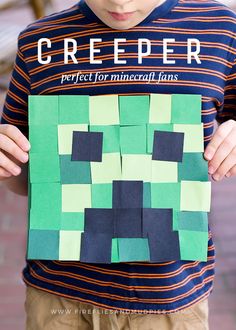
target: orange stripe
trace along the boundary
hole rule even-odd
[[[92,283],[96,285],[98,285],[102,287],[108,285],[115,288],[119,288],[124,290],[131,291],[135,290],[141,292],[150,290],[154,292],[163,291],[163,292],[168,291],[173,291],[184,286],[188,284],[192,279],[200,277],[204,272],[213,268],[213,264],[208,265],[204,267],[198,272],[194,272],[194,274],[190,274],[177,284],[161,286],[143,286],[139,285],[135,286],[133,284],[132,288],[128,285],[124,285],[113,282],[107,281],[106,282],[98,280],[92,279],[89,277],[80,275],[71,274],[71,272],[60,271],[52,270],[38,262],[35,261],[38,265],[40,268],[44,269],[45,272],[49,274],[53,274],[57,276],[59,275],[74,279],[83,281],[88,283]],[[138,278],[143,279],[146,277],[142,276],[138,276],[134,279]],[[132,274],[127,278],[133,278]],[[189,268],[193,268],[191,267],[186,267]]]
[[[175,298],[150,299],[147,299],[135,297],[127,297],[111,294],[104,293],[104,292],[100,293],[96,291],[86,289],[70,284],[64,285],[66,284],[62,282],[57,280],[52,280],[48,278],[45,278],[35,273],[33,269],[29,266],[31,274],[31,275],[40,280],[54,285],[58,285],[63,287],[73,289],[71,290],[87,293],[95,296],[99,296],[114,300],[118,300],[116,301],[123,300],[133,302],[143,302],[158,303],[162,304],[167,303],[172,303],[179,300],[184,298],[194,293],[200,289],[208,282],[212,281],[214,277],[214,275],[203,279],[203,282],[195,286],[190,290],[186,293],[175,296]]]
[[[55,291],[43,288],[31,283],[23,276],[23,279],[25,283],[37,289],[56,295],[85,303],[88,303],[96,307],[103,308],[110,310],[128,311],[133,312],[133,309],[121,308],[117,307],[113,307],[109,305],[98,303],[95,301],[87,299],[83,299],[78,297],[73,297],[73,298],[69,295],[63,294],[59,292],[55,292]],[[179,308],[168,310],[167,313],[176,312],[180,310],[184,309],[192,305],[205,299],[208,297],[212,289],[212,285],[208,290],[194,300],[183,305]],[[160,314],[159,310],[155,311],[152,310],[148,312],[151,314]],[[147,313],[147,309],[143,310],[143,313]],[[139,313],[142,313],[142,310],[138,310]],[[162,312],[164,313],[163,309]]]

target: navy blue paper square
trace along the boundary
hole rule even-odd
[[[143,181],[113,181],[113,208],[142,208],[143,206]]]
[[[183,156],[184,137],[184,133],[164,131],[154,131],[154,135],[153,150],[152,159],[155,160],[165,161],[182,162]]]
[[[143,237],[148,237],[149,234],[159,235],[162,233],[170,233],[172,232],[173,224],[173,210],[171,209],[145,208],[143,209],[142,222],[142,231]]]
[[[178,231],[173,231],[171,232],[165,231],[161,232],[157,233],[159,234],[149,233],[148,238],[150,253],[150,261],[153,262],[163,262],[167,261],[180,260],[180,249]]]
[[[85,211],[85,218],[84,231],[87,233],[91,232],[94,233],[105,233],[112,237],[113,237],[114,233],[114,224],[113,211],[112,209],[86,208]]]
[[[114,211],[114,227],[115,231],[114,233],[114,237],[121,238],[141,238],[142,236],[142,209],[140,208],[121,209],[117,208],[119,209],[113,209]]]
[[[72,161],[88,161],[101,162],[102,160],[102,153],[103,137],[103,133],[101,132],[90,132],[78,131],[74,131],[73,133],[72,156]]]
[[[89,232],[91,233],[82,233],[81,238],[81,245],[80,260],[81,262],[92,263],[111,263],[111,253],[112,241],[112,237],[106,234],[100,233],[93,233]]]

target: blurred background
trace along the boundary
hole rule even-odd
[[[217,183],[213,183],[213,202],[210,223],[216,248],[216,274],[214,290],[210,298],[210,330],[236,330],[236,196],[236,178]],[[25,319],[24,310],[24,303],[25,289],[21,277],[21,272],[24,265],[24,259],[26,244],[27,212],[27,199],[6,191],[0,184],[0,330],[24,330]],[[10,77],[10,73],[16,50],[16,38],[20,31],[28,24],[37,18],[49,13],[62,10],[75,4],[76,0],[0,0],[0,43],[1,47],[0,54],[0,116]],[[236,0],[221,0],[226,4],[236,10]]]

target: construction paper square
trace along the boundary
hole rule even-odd
[[[118,125],[120,124],[119,115],[119,110],[118,95],[107,95],[105,96],[91,96],[90,99],[90,125]]]
[[[163,161],[153,160],[152,163],[152,176],[151,181],[154,182],[178,182],[178,163],[172,162]]]
[[[124,154],[146,154],[147,150],[147,136],[146,125],[138,126],[124,126],[120,127],[120,139],[121,153]]]
[[[189,181],[208,181],[208,163],[204,158],[203,153],[184,153],[183,155],[183,159],[182,163],[178,163],[178,181],[184,180]]]
[[[120,124],[123,125],[144,125],[148,123],[149,121],[149,96],[120,96],[119,98],[120,112]]]
[[[151,262],[162,262],[176,260],[180,260],[180,245],[179,241],[178,232],[176,231],[170,232],[164,231],[157,235],[151,233],[148,238],[149,245],[150,251],[150,258]]]
[[[146,208],[151,208],[151,183],[149,182],[145,182],[143,185],[143,207]]]
[[[204,137],[203,124],[195,125],[186,125],[174,124],[174,132],[183,132],[184,134],[184,152],[204,152]]]
[[[65,154],[72,154],[72,147],[73,135],[73,131],[88,131],[88,125],[84,124],[76,124],[68,125],[70,124],[66,125],[58,125],[58,143],[59,153],[60,155]]]
[[[113,208],[142,208],[143,206],[143,182],[141,181],[113,181]]]
[[[118,238],[112,238],[112,247],[111,258],[111,262],[114,263],[120,262],[119,258],[118,243]]]
[[[28,236],[27,259],[44,260],[58,260],[59,258],[59,231],[55,230],[29,230],[28,235]]]
[[[57,126],[55,125],[36,125],[34,126],[30,126],[29,129],[29,138],[31,145],[30,154],[35,153],[58,153],[58,141]]]
[[[53,153],[32,153],[34,154],[30,154],[30,182],[33,183],[37,183],[60,182],[60,172],[59,157],[57,153],[51,154]]]
[[[207,232],[181,230],[179,232],[180,250],[181,260],[190,260],[207,261],[208,245],[208,232]]]
[[[122,262],[143,261],[150,261],[150,254],[149,250],[148,239],[144,238],[118,238],[119,256],[119,261]]]
[[[173,210],[171,209],[161,209],[149,208],[145,208],[143,209],[142,218],[142,233],[143,237],[147,237],[152,234],[158,236],[158,235],[162,235],[163,232],[171,233],[173,225],[172,226],[173,218]]]
[[[30,205],[31,203],[30,216],[30,229],[39,229],[58,230],[60,229],[61,209],[61,188],[60,183],[38,183],[36,184],[31,184],[31,198]]]
[[[183,211],[199,211],[208,212],[210,211],[211,199],[211,182],[186,181],[182,181],[181,184],[181,202],[180,209]]]
[[[80,212],[63,212],[61,215],[61,225],[60,229],[64,231],[66,230],[79,231],[84,231],[84,213]]]
[[[185,124],[200,124],[201,122],[201,95],[179,94],[173,94],[172,97],[172,119],[171,117],[172,122],[176,123]]]
[[[90,209],[85,209],[85,232],[88,233],[90,232],[95,233],[106,233],[106,234],[111,236],[112,238],[114,235],[114,221],[113,210],[111,209],[98,209],[92,208]]]
[[[59,124],[89,124],[89,96],[83,95],[60,95],[59,98]]]
[[[92,207],[95,208],[112,208],[112,184],[92,184]]]
[[[35,125],[57,125],[58,123],[58,96],[47,95],[33,96],[29,95],[29,124],[30,126]]]
[[[151,183],[151,196],[152,208],[172,208],[176,210],[180,210],[180,183]]]
[[[85,207],[86,208],[90,208],[91,206],[91,185],[87,184],[65,184],[67,185],[62,185],[62,212],[84,212]]]
[[[102,151],[103,137],[103,133],[97,132],[90,132],[74,131],[73,134],[72,158],[72,161],[90,161],[101,162],[102,160]]]
[[[182,162],[183,155],[184,133],[170,132],[159,131],[155,131],[154,134],[153,154],[152,157],[153,160],[157,160],[173,162]]]
[[[89,128],[91,132],[102,132],[103,134],[103,143],[102,147],[103,153],[115,153],[120,152],[120,126],[116,125],[112,125],[102,126],[96,125],[98,126],[90,126]]]
[[[79,261],[80,260],[80,256],[81,236],[82,232],[80,231],[74,231],[70,230],[72,231],[60,231],[60,235],[59,256],[59,260],[66,260],[70,261],[71,260],[75,260]]]
[[[185,211],[183,212],[179,212],[178,219],[178,230],[183,230],[204,231],[208,232],[208,216],[206,212],[189,212]]]
[[[122,155],[122,180],[140,180],[146,182],[150,182],[151,180],[152,168],[152,164],[151,155]]]
[[[71,160],[71,155],[60,155],[60,163],[61,183],[64,184],[75,184],[79,183],[83,184],[87,184],[91,183],[91,167],[89,162],[81,161],[76,161],[76,162]]]
[[[130,208],[123,209],[125,208],[121,209],[113,209],[114,211],[114,237],[124,238],[135,237],[142,237],[142,209],[138,208]]]
[[[118,153],[109,153],[107,154],[103,154],[102,158],[102,162],[91,162],[92,183],[96,184],[97,183],[110,183],[114,180],[120,180],[121,178],[121,161],[120,154]]]
[[[171,123],[171,114],[172,96],[167,94],[151,94],[150,97],[150,108],[149,123]]]
[[[173,130],[173,124],[150,124],[148,125],[147,126],[147,133],[148,149],[148,153],[152,153],[153,152],[154,134],[155,131],[161,131],[172,132]]]
[[[80,260],[81,262],[90,263],[111,263],[111,253],[112,237],[106,234],[102,233],[93,233],[89,232],[91,233],[82,233],[81,250]]]

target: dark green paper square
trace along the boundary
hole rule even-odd
[[[61,183],[64,184],[87,184],[91,183],[91,169],[90,162],[84,161],[72,161],[71,159],[71,155],[60,155],[60,163]]]

